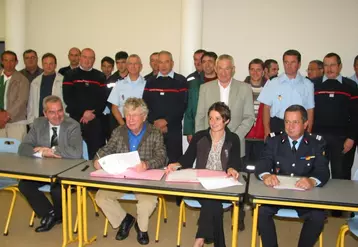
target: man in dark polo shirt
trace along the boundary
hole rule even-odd
[[[95,61],[95,54],[93,50],[89,48],[82,49],[80,60],[80,67],[66,73],[63,83],[63,96],[64,100],[67,105],[66,111],[71,115],[69,116],[76,120],[81,124],[82,136],[88,147],[89,159],[93,159],[94,156],[97,150],[105,144],[105,138],[101,124],[101,120],[105,106],[106,100],[105,81],[105,77],[103,73],[93,68],[93,65]]]

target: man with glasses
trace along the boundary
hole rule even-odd
[[[264,134],[266,138],[269,133],[283,131],[284,129],[284,124],[283,120],[285,111],[290,105],[297,104],[302,105],[308,111],[308,124],[307,131],[310,132],[313,124],[314,102],[314,90],[312,82],[308,79],[302,76],[299,71],[301,64],[301,54],[295,50],[287,50],[283,55],[283,61],[285,73],[269,81],[263,89],[257,100],[264,104],[263,113]]]
[[[324,73],[323,62],[319,60],[312,60],[309,64],[307,70],[307,77],[311,80],[313,80],[317,78],[322,77]]]
[[[30,83],[38,76],[43,72],[43,68],[42,70],[38,65],[38,57],[36,51],[29,49],[30,50],[26,50],[23,54],[23,56],[25,67],[25,68],[20,71],[29,81]]]
[[[351,175],[351,168],[353,164],[356,138],[358,133],[357,129],[358,119],[358,91],[356,83],[348,78],[344,77],[340,74],[342,67],[341,59],[337,53],[328,53],[324,58],[324,76],[314,81],[315,93],[315,111],[313,132],[322,135],[325,139],[327,143],[327,149],[328,155],[331,165],[332,178],[343,179],[350,179]]]

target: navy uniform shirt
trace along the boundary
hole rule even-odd
[[[322,186],[329,180],[330,174],[325,149],[325,142],[321,136],[312,134],[305,132],[304,134],[296,145],[297,153],[292,153],[292,143],[286,133],[278,134],[271,134],[268,138],[255,171],[255,173],[259,178],[265,173],[301,177],[307,177],[315,179],[318,186]]]

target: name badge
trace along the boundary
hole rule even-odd
[[[162,96],[166,94],[164,92],[160,92],[160,96],[161,94]]]
[[[334,94],[332,93],[330,93],[329,96],[330,98],[334,98]]]

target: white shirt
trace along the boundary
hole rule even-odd
[[[222,85],[221,85],[219,81],[218,82],[218,83],[220,91],[220,101],[225,103],[228,107],[229,105],[229,95],[231,84],[231,80],[229,84],[225,89]]]
[[[51,143],[51,140],[53,133],[52,127],[56,127],[57,129],[57,135],[59,139],[60,131],[60,125],[58,126],[52,125],[49,121],[49,127],[50,141]]]
[[[4,72],[3,70],[0,76],[4,75],[2,76],[4,76],[5,89],[4,94],[4,110],[8,109],[7,108],[7,95],[8,87],[10,83],[10,78],[11,80],[12,75],[8,77]]]

